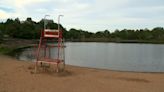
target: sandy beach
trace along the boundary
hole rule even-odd
[[[61,73],[52,73],[44,72],[35,74],[31,71],[33,71],[32,66],[35,64],[31,62],[27,62],[19,61],[13,58],[6,56],[1,55],[0,58],[0,92],[164,92],[164,73],[142,73],[124,72],[105,70],[86,68],[71,66],[67,65],[65,71]]]

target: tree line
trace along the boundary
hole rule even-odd
[[[147,41],[164,41],[164,28],[162,27],[156,27],[151,30],[146,28],[144,29],[135,29],[137,30],[131,29],[127,29],[119,30],[117,29],[113,32],[108,31],[110,30],[98,31],[96,33],[90,32],[80,29],[70,28],[72,29],[68,30],[61,25],[60,26],[63,31],[63,36],[66,40],[71,41],[127,41],[125,40],[132,41],[140,41],[144,40]],[[13,19],[8,19],[4,22],[1,22],[0,25],[0,39],[7,38],[12,38],[29,39],[39,39],[41,32],[42,29],[43,31],[44,21],[43,19],[38,22],[33,21],[32,18],[28,17],[25,21],[20,21],[19,18]],[[56,23],[52,20],[45,20],[47,25],[45,26],[48,28],[53,29],[57,29],[57,23]]]

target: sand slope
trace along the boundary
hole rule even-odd
[[[30,71],[33,71],[31,67],[34,64],[30,62],[24,62],[5,56],[0,56],[0,92],[164,92],[164,72],[163,74],[155,73],[140,73],[122,72],[103,70],[84,68],[77,67],[71,66],[66,66],[66,71],[63,73],[54,73],[44,72],[36,74],[34,74]]]

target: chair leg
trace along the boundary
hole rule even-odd
[[[35,73],[37,73],[37,61],[35,64]]]
[[[58,62],[56,66],[57,66],[56,72],[58,73],[59,71],[59,69]]]

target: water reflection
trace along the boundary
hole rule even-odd
[[[150,44],[131,44],[111,43],[88,43],[82,42],[84,43],[66,43],[65,56],[66,64],[74,65],[79,66],[96,68],[107,69],[116,70],[127,71],[131,71],[150,72],[164,72],[164,49],[164,45]],[[33,54],[35,50],[34,48],[29,48],[22,52],[21,54],[18,58],[22,60],[25,60],[34,61],[35,57],[34,58]],[[51,49],[51,53],[54,53],[55,55],[55,49]]]

